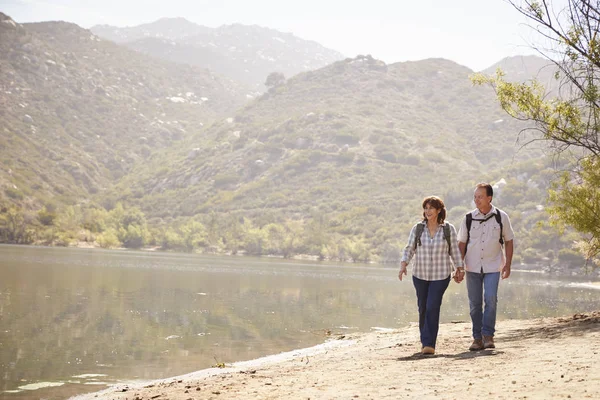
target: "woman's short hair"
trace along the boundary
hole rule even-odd
[[[422,204],[423,210],[428,205],[429,205],[436,209],[440,211],[438,215],[438,223],[440,224],[444,223],[446,215],[446,210],[445,205],[442,199],[436,196],[429,196],[424,199]],[[424,211],[423,213],[424,220],[427,220],[426,216]]]

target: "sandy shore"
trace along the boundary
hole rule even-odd
[[[498,323],[496,337],[497,349],[474,352],[467,351],[471,342],[470,324],[465,322],[442,324],[435,356],[421,356],[417,325],[398,330],[346,335],[332,335],[332,340],[317,347],[206,370],[163,380],[116,386],[100,392],[83,395],[77,399],[288,399],[396,399],[400,398],[475,399],[553,399],[557,398],[600,399],[600,311],[568,317],[502,321]]]

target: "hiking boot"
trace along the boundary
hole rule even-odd
[[[476,351],[483,350],[484,348],[484,344],[482,340],[483,339],[474,339],[474,340],[470,347],[469,348],[470,351]]]
[[[422,354],[427,355],[433,355],[435,353],[435,349],[432,347],[428,346],[424,346],[422,350]]]
[[[493,336],[483,336],[483,347],[486,349],[491,349],[495,348],[494,340]]]

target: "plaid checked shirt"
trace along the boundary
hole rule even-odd
[[[415,250],[417,224],[412,228],[409,237],[408,243],[404,250],[401,260],[409,263],[416,253],[415,262],[414,260],[412,275],[420,279],[429,281],[442,280],[448,277],[455,268],[464,266],[458,246],[456,227],[447,222],[438,226],[438,228],[433,238],[430,237],[429,231],[425,222],[420,222],[420,224],[425,224],[421,238],[421,245]],[[443,227],[447,223],[450,227],[450,235],[451,251],[449,256],[448,252],[448,244],[444,236]]]

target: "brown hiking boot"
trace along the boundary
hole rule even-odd
[[[493,336],[483,336],[483,347],[486,349],[490,349],[495,348],[494,340]]]
[[[427,355],[433,355],[435,353],[435,349],[434,348],[429,346],[426,346],[422,348],[422,354]]]
[[[472,344],[469,348],[470,351],[476,351],[483,350],[484,348],[484,344],[482,340],[483,339],[474,339],[473,343]]]

